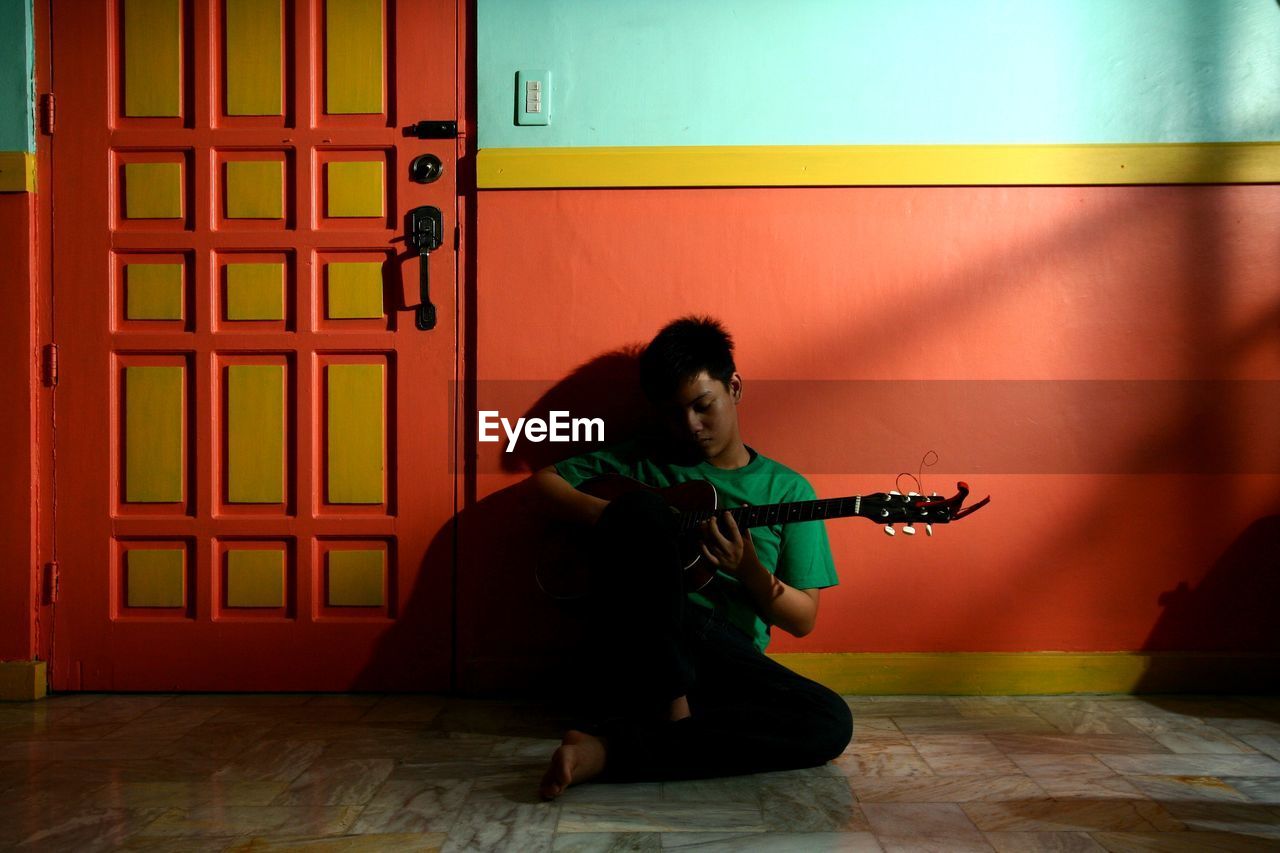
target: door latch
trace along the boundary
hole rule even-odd
[[[417,307],[415,317],[415,325],[420,330],[426,331],[435,328],[437,320],[435,306],[430,302],[429,281],[429,254],[441,246],[443,226],[441,209],[433,206],[421,206],[411,210],[408,215],[408,232],[405,239],[410,248],[417,251],[419,258],[420,303]]]

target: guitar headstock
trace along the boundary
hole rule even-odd
[[[931,536],[933,524],[944,524],[965,517],[990,502],[989,496],[968,507],[962,506],[969,493],[969,488],[965,482],[957,482],[957,494],[948,499],[934,493],[928,496],[913,492],[904,493],[893,491],[863,496],[858,514],[882,524],[887,535],[896,535],[895,524],[903,524],[902,530],[905,535],[915,535],[915,522],[924,522],[926,535]]]

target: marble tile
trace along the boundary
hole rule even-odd
[[[1276,804],[1280,804],[1280,779],[1272,777],[1226,777],[1221,780],[1228,784],[1254,802]]]
[[[243,724],[217,724],[205,722],[178,739],[169,743],[154,756],[159,759],[196,756],[225,761],[240,756],[253,746],[267,739],[266,735],[267,729],[263,727]]]
[[[935,773],[909,742],[884,744],[861,744],[847,751],[830,763],[849,777],[896,777],[931,776]]]
[[[900,730],[908,734],[950,734],[973,733],[983,734],[1006,733],[1052,733],[1058,731],[1051,724],[1037,715],[988,715],[984,716],[929,716],[925,717],[905,716],[893,716],[893,720]]]
[[[319,694],[296,693],[194,693],[174,695],[169,703],[176,707],[254,708],[293,708],[307,704]]]
[[[760,807],[745,803],[700,803],[662,802],[639,805],[576,803],[565,802],[561,805],[557,832],[609,832],[762,831],[766,829]]]
[[[1100,754],[1099,759],[1117,772],[1126,775],[1167,775],[1256,776],[1280,776],[1280,762],[1264,755],[1229,755],[1141,754],[1122,755]]]
[[[987,842],[999,853],[1097,853],[1106,850],[1085,832],[990,832],[985,834]]]
[[[224,781],[275,781],[291,783],[300,776],[319,756],[324,749],[324,743],[316,741],[278,741],[270,740],[254,744],[237,758],[215,772],[212,778]]]
[[[561,743],[561,739],[554,738],[506,737],[497,739],[493,742],[488,755],[495,757],[534,758],[547,761]]]
[[[1275,759],[1280,760],[1280,737],[1272,735],[1242,734],[1239,739],[1255,749]]]
[[[1182,827],[1158,803],[1142,800],[1107,799],[1103,800],[1032,800],[1017,802],[979,802],[964,804],[962,809],[978,827],[985,831],[1051,831],[1176,831]]]
[[[1151,735],[1154,739],[1171,752],[1189,754],[1249,754],[1257,752],[1254,748],[1232,736],[1213,727],[1203,726],[1196,729],[1164,732]]]
[[[446,836],[442,833],[417,834],[413,833],[380,833],[362,835],[291,837],[272,838],[264,837],[254,837],[237,841],[226,848],[229,853],[257,853],[263,851],[319,851],[338,853],[379,853],[390,850],[414,853],[431,853],[441,850],[446,841]]]
[[[84,797],[83,803],[88,806],[123,809],[172,808],[193,808],[200,805],[264,806],[269,804],[287,788],[284,782],[209,782],[140,781],[105,784],[95,788]]]
[[[75,759],[122,760],[154,756],[166,746],[165,741],[139,740],[106,740],[100,738],[91,740],[29,740],[0,743],[0,761],[50,761]]]
[[[900,716],[921,717],[943,717],[960,718],[959,712],[949,699],[941,697],[846,697],[846,701],[854,715],[856,727],[859,720],[877,717],[887,717],[891,718]]]
[[[163,813],[163,809],[131,810],[110,809],[94,811],[82,811],[52,815],[21,841],[20,847],[35,850],[58,850],[93,851],[118,849],[124,840],[153,821]]]
[[[720,778],[670,781],[660,783],[660,800],[667,802],[690,802],[713,803],[723,802],[744,803],[760,806],[763,791],[761,783],[755,775]]]
[[[1274,851],[1277,845],[1264,839],[1229,833],[1187,831],[1189,832],[1138,833],[1100,832],[1093,835],[1094,839],[1107,850],[1116,853],[1216,853],[1249,853],[1253,851]]]
[[[936,775],[1017,775],[1019,771],[1015,764],[984,735],[913,735],[910,740],[918,753]]]
[[[1202,718],[1205,723],[1226,733],[1237,736],[1246,735],[1269,735],[1275,737],[1280,736],[1280,720],[1251,717],[1211,717]]]
[[[179,850],[183,853],[220,853],[235,846],[245,843],[244,839],[234,836],[211,836],[189,837],[178,840],[162,837],[143,837],[134,834],[121,842],[115,849],[131,851],[159,851],[159,853],[174,853]]]
[[[1092,710],[1046,706],[1035,710],[1038,716],[1051,724],[1054,729],[1060,732],[1070,734],[1089,734],[1134,735],[1141,734],[1141,731],[1123,717],[1106,712]]]
[[[696,850],[700,853],[821,853],[875,853],[883,850],[872,833],[864,832],[824,833],[691,833],[665,833],[661,835],[662,849]]]
[[[559,817],[561,806],[555,803],[541,803],[536,805],[517,803],[505,803],[495,799],[467,805],[459,815],[448,835],[442,851],[493,850],[529,851],[534,853],[551,851]]]
[[[901,839],[915,837],[940,838],[977,841],[985,843],[979,830],[957,803],[863,803],[862,808],[872,830],[878,838],[891,837]]]
[[[1161,753],[1167,751],[1163,746],[1147,735],[1071,734],[1010,734],[998,733],[989,735],[992,744],[1006,753],[1070,753],[1075,754],[1088,753]]]
[[[466,733],[397,729],[377,729],[364,728],[347,733],[342,739],[330,739],[323,753],[326,759],[376,757],[394,758],[400,761],[418,763],[488,757],[500,738],[492,736]]]
[[[799,780],[779,778],[763,784],[760,799],[763,820],[767,830],[800,833],[867,831],[869,827],[845,776],[840,776]]]
[[[655,802],[663,798],[663,784],[684,784],[677,783],[640,782],[638,783],[591,783],[572,786],[556,800],[562,803],[631,803],[635,804]],[[538,773],[539,782],[542,776]]]
[[[301,805],[355,805],[367,803],[393,770],[395,762],[388,758],[341,760],[316,760],[281,793],[272,804],[280,806]]]
[[[1053,753],[1011,753],[1007,756],[1025,773],[1035,778],[1071,775],[1114,775],[1113,771],[1094,756],[1089,754]]]
[[[151,739],[172,741],[180,738],[184,738],[194,730],[209,722],[211,718],[217,714],[217,710],[210,708],[183,708],[163,706],[147,712],[120,726],[105,736],[112,739],[131,740]]]
[[[1044,799],[1045,791],[1030,778],[1022,775],[1002,776],[957,776],[927,778],[887,779],[867,779],[851,780],[851,785],[860,802],[905,802],[924,803]]]
[[[399,722],[428,723],[433,721],[439,714],[444,705],[445,701],[442,697],[426,695],[418,696],[384,696],[361,717],[361,722]]]
[[[554,853],[656,853],[662,849],[661,835],[657,833],[635,832],[637,833],[571,833],[557,834],[554,839],[553,848]]]
[[[349,831],[362,807],[355,806],[223,806],[210,804],[187,808],[174,808],[165,811],[137,834],[146,837],[173,837],[239,835],[305,836],[342,835]]]
[[[172,782],[209,780],[215,771],[225,763],[197,757],[181,756],[108,761],[84,759],[73,759],[47,762],[32,784],[38,786],[60,786],[85,783],[96,785],[127,782]]]
[[[1182,801],[1247,801],[1249,798],[1230,783],[1213,776],[1167,775],[1131,775],[1126,778],[1139,788],[1147,797],[1161,802]]]
[[[433,782],[389,781],[384,783],[367,805],[351,829],[355,833],[449,832],[463,808],[473,782],[466,780],[442,780]]]
[[[1174,802],[1165,803],[1168,812],[1190,829],[1204,831],[1225,832],[1274,839],[1273,843],[1280,848],[1280,813],[1265,804],[1225,802]]]
[[[1046,794],[1056,799],[1093,800],[1120,799],[1145,799],[1146,795],[1126,777],[1108,772],[1103,774],[1086,774],[1082,773],[1059,776],[1038,777],[1037,781]]]

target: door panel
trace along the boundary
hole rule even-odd
[[[447,234],[455,224],[456,141],[412,139],[401,129],[422,119],[456,118],[456,5],[434,0],[119,0],[102,4],[53,0],[53,73],[59,106],[53,158],[54,337],[62,363],[56,398],[56,546],[62,582],[55,617],[53,680],[57,689],[309,690],[446,688],[450,668],[453,484],[449,421],[457,350],[453,240],[445,240],[429,259],[437,327],[421,332],[401,294],[417,292],[418,259],[404,244],[405,212],[423,204],[441,208]],[[444,177],[426,186],[408,181],[409,160],[429,151],[445,162]]]

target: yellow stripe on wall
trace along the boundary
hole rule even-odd
[[[284,368],[280,365],[232,365],[227,368],[228,398],[227,442],[228,450],[227,475],[228,501],[234,503],[280,504],[283,500],[284,392]]]
[[[282,114],[282,20],[280,0],[226,0],[225,58],[226,80],[226,107],[228,115],[277,116]]]
[[[125,115],[133,117],[172,117],[180,115],[182,79],[181,58],[181,0],[124,0],[124,41]]]
[[[325,40],[326,64],[326,113],[331,114],[378,114],[383,110],[383,14],[381,0],[327,0],[325,8],[326,27]]]
[[[1029,695],[1081,693],[1150,693],[1194,691],[1275,692],[1280,664],[1278,656],[1223,653],[1094,652],[1090,653],[1046,652],[1001,653],[995,652],[964,653],[784,653],[768,655],[789,668],[840,693],[859,695]]]
[[[1026,145],[750,146],[660,147],[496,148],[478,152],[478,187],[485,188],[768,186],[869,186],[1280,183],[1280,142],[1239,143]]]
[[[178,366],[158,366],[154,367],[129,367],[125,369],[125,501],[154,503],[177,502],[183,500],[183,368]]]
[[[327,499],[332,504],[378,504],[383,502],[383,451],[384,443],[383,364],[343,364],[327,366],[328,411],[327,416],[328,441],[327,454]]]

